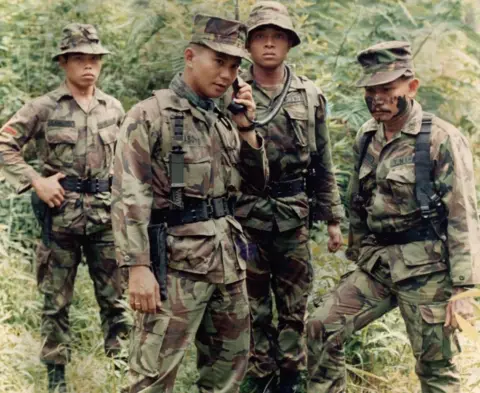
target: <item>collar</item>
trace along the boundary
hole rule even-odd
[[[213,111],[215,108],[215,104],[213,100],[209,98],[202,98],[191,89],[184,81],[182,73],[179,73],[175,75],[170,84],[169,87],[172,91],[180,97],[188,100],[190,104],[196,108],[199,108],[205,111]]]
[[[73,98],[73,96],[70,91],[65,81],[63,82],[62,82],[58,88],[51,92],[51,96],[58,102],[61,99],[65,97]],[[107,102],[107,95],[102,91],[99,88],[95,87],[93,97],[100,101]]]

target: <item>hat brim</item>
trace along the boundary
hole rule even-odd
[[[225,43],[211,42],[212,41],[203,40],[197,43],[203,45],[217,52],[223,53],[231,56],[243,58],[248,60],[249,53],[243,48]]]
[[[370,75],[365,75],[356,83],[356,87],[367,87],[385,84],[389,83],[397,79],[402,76],[409,71],[412,71],[408,68],[403,68],[398,70],[388,71],[380,71]]]
[[[266,22],[261,22],[256,24],[249,27],[248,26],[247,35],[247,40],[248,42],[248,37],[252,31],[260,27],[267,26],[269,25],[278,27],[282,29],[283,30],[287,31],[292,39],[292,47],[294,47],[300,44],[301,40],[299,36],[296,32],[296,31],[292,29],[292,27],[281,22],[275,21],[264,21]]]
[[[52,57],[52,61],[57,60],[59,56],[71,53],[91,54],[96,55],[106,55],[112,53],[109,51],[100,44],[83,44],[76,47],[67,49],[56,54]]]

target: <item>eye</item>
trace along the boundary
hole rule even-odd
[[[219,58],[215,58],[215,61],[218,66],[222,66],[226,63],[225,62],[223,59]]]

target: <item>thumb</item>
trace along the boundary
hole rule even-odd
[[[446,313],[446,315],[444,327],[446,327],[450,326],[451,322],[451,308],[449,303],[447,306]]]
[[[60,172],[56,173],[54,176],[57,180],[62,179],[66,177],[66,175]]]

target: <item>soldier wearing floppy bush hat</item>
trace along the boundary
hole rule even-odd
[[[101,70],[101,56],[110,53],[101,45],[95,28],[90,25],[72,23],[64,28],[60,49],[53,58],[58,61],[65,74],[65,81],[56,89],[27,103],[0,129],[0,164],[7,180],[20,193],[33,188],[34,211],[41,212],[42,240],[37,249],[37,281],[39,290],[44,296],[41,330],[42,340],[41,359],[48,367],[49,392],[66,392],[65,366],[70,360],[70,331],[68,314],[72,301],[74,282],[78,267],[84,254],[94,286],[103,329],[105,351],[110,357],[118,354],[120,349],[119,336],[125,336],[128,328],[124,320],[121,300],[125,283],[116,264],[110,213],[110,188],[115,142],[124,112],[120,102],[95,86]],[[39,171],[26,163],[22,155],[22,147],[31,140],[35,141],[41,164]]]
[[[301,42],[285,4],[273,1],[261,1],[254,5],[246,22],[248,30],[247,46],[253,65],[240,75],[252,88],[259,120],[272,117],[267,123],[257,128],[265,140],[270,170],[270,183],[265,191],[260,193],[245,186],[237,203],[236,216],[242,224],[249,240],[258,250],[248,262],[247,281],[252,319],[251,350],[247,375],[241,386],[241,393],[264,393],[273,391],[285,393],[304,392],[306,388],[306,369],[305,324],[308,295],[312,287],[313,273],[308,242],[310,225],[318,221],[327,222],[330,251],[336,251],[342,242],[339,223],[344,213],[334,175],[329,135],[326,123],[326,99],[314,83],[305,77],[295,75],[286,62],[289,50]],[[273,322],[273,297],[278,314],[278,325]],[[279,109],[276,114],[273,108]]]

